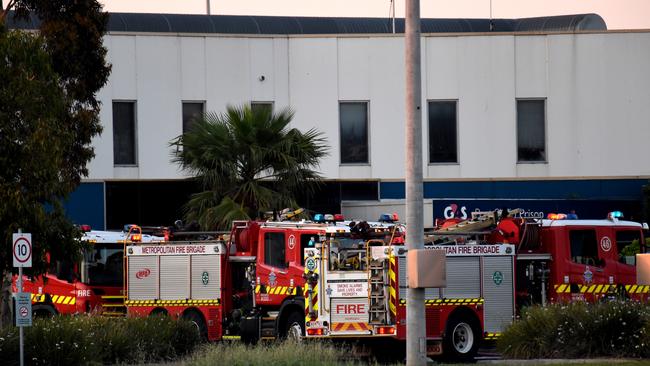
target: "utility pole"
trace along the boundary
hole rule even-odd
[[[423,249],[424,230],[423,225],[423,196],[422,121],[421,94],[421,70],[420,47],[421,37],[420,14],[420,0],[405,0],[405,55],[406,77],[406,221],[406,246],[408,250]],[[407,288],[407,333],[406,362],[407,366],[425,365],[427,360],[426,353],[426,341],[424,288]],[[416,264],[407,262],[407,267]]]
[[[206,7],[207,15],[211,15],[210,2],[210,0],[206,0]]]

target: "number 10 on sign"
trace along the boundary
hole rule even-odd
[[[13,267],[32,267],[32,245],[31,234],[25,233],[13,233]]]

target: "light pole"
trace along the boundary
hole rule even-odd
[[[406,77],[406,221],[406,246],[408,250],[422,249],[424,236],[423,217],[422,129],[421,86],[420,32],[420,0],[406,0],[405,23],[405,55]],[[406,365],[426,365],[426,341],[424,288],[407,288],[407,328]],[[407,263],[408,267],[416,263]]]

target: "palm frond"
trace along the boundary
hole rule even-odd
[[[288,108],[275,112],[265,108],[252,109],[247,103],[241,106],[228,106],[223,114],[207,113],[196,120],[191,130],[171,141],[173,161],[183,169],[197,178],[205,191],[193,196],[187,204],[187,220],[195,219],[205,228],[220,226],[233,218],[240,218],[244,213],[249,217],[256,216],[260,211],[277,208],[292,207],[296,204],[293,194],[299,190],[310,191],[321,178],[316,170],[320,159],[329,152],[324,135],[314,129],[304,132],[289,127],[295,112]],[[276,183],[273,188],[263,182],[270,178]]]

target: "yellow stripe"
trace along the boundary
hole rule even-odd
[[[68,296],[66,296],[63,302],[63,304],[67,305],[71,300],[72,298]]]
[[[563,289],[567,286],[564,284],[560,285],[556,285],[556,291],[557,293],[561,293],[565,290]]]
[[[58,295],[54,295],[53,297],[52,295],[52,301],[53,303],[57,303],[57,302],[59,296]]]
[[[636,290],[638,286],[636,285],[632,285],[630,288],[629,292],[631,293],[635,293]]]
[[[260,293],[260,285],[258,285],[260,284],[256,285],[255,289],[255,293]]]
[[[597,285],[591,285],[588,290],[588,293],[593,293]]]

